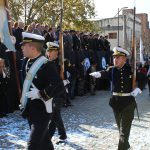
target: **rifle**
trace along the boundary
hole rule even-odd
[[[63,12],[63,0],[61,0],[61,9],[60,24],[60,31],[59,36],[60,44],[59,42],[60,52],[60,75],[63,81],[64,77],[64,54],[63,39],[63,35],[62,26]]]
[[[134,13],[133,11],[134,15],[133,26],[132,41],[132,47],[131,52],[132,50],[131,62],[133,75],[132,80],[132,88],[135,89],[136,85],[136,47],[135,32],[135,12],[136,8],[134,6]]]
[[[18,74],[16,63],[16,58],[15,51],[13,49],[14,49],[16,48],[11,47],[14,48],[9,50],[11,50],[13,51],[12,55],[13,59],[14,71],[15,71],[16,79],[17,88],[19,100],[21,97],[21,92],[20,83],[19,79]],[[11,17],[8,10],[10,10],[8,8],[8,4],[7,0],[1,0],[0,5],[0,6],[4,7],[4,8],[6,11],[7,18],[8,22],[8,24],[7,24],[9,29],[9,33],[12,37],[13,34],[12,33],[11,22],[10,21]]]

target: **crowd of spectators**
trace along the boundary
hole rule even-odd
[[[64,77],[71,83],[67,85],[68,91],[68,97],[65,99],[75,99],[76,96],[82,96],[88,93],[92,95],[96,94],[95,90],[110,90],[110,84],[108,80],[102,79],[96,79],[90,76],[89,77],[89,73],[99,70],[107,69],[108,66],[112,65],[112,52],[110,49],[110,44],[106,36],[101,36],[100,34],[96,33],[77,31],[71,29],[63,30],[63,36],[64,58],[64,69],[65,67]],[[39,23],[32,22],[32,23],[28,25],[24,25],[23,21],[18,21],[12,24],[12,32],[16,39],[15,47],[16,49],[16,61],[20,82],[21,88],[23,83],[21,75],[22,66],[22,62],[23,56],[21,47],[22,37],[22,32],[27,32],[42,35],[45,39],[43,50],[43,54],[44,56],[47,47],[46,42],[54,42],[59,43],[60,26],[56,27],[53,26],[51,27],[47,25],[43,25]],[[59,56],[56,61],[59,67]],[[17,108],[16,106],[13,108],[11,108],[11,112]],[[67,106],[67,100],[63,105]],[[17,101],[16,105],[18,105],[19,99]],[[14,94],[15,92],[10,93]],[[139,70],[142,71],[144,70]],[[15,100],[16,102],[16,97]]]

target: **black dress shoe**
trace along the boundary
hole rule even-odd
[[[0,118],[7,117],[8,115],[4,113],[1,113],[0,116]]]
[[[66,140],[59,140],[59,141],[55,143],[58,145],[64,143],[66,143]]]
[[[62,135],[58,138],[61,140],[63,140],[67,139],[67,136],[66,135]]]
[[[66,135],[62,135],[59,137],[59,141],[55,143],[58,145],[62,143],[66,143],[67,142],[66,138],[67,140],[67,136]]]
[[[4,117],[1,113],[0,116],[0,118],[3,118]]]
[[[67,104],[63,104],[63,107],[68,107],[68,105]]]
[[[68,106],[73,106],[73,104],[68,104]]]
[[[71,100],[72,98],[72,100],[76,98],[74,97],[70,97]]]
[[[92,97],[93,95],[97,95],[95,94],[97,93],[91,92]]]
[[[9,116],[5,113],[3,113],[1,114],[5,117],[7,117]]]

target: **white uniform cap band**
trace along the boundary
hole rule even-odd
[[[23,32],[22,33],[23,39],[27,38],[30,39],[36,39],[34,40],[44,41],[45,39],[43,36],[31,33]]]
[[[55,47],[59,48],[59,45],[57,43],[51,42],[47,42],[46,44],[48,48],[51,47]]]
[[[114,54],[117,50],[117,52],[123,53],[128,56],[130,55],[128,51],[120,47],[114,47],[113,50]]]

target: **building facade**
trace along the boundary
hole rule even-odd
[[[113,49],[113,47],[118,45],[119,46],[123,47],[129,50],[131,49],[132,43],[133,26],[134,16],[132,13],[123,11],[122,15],[116,16],[118,17],[103,19],[95,21],[96,26],[98,26],[100,28],[101,32],[100,34],[103,35],[108,36],[108,39],[111,45],[111,49]],[[137,17],[135,17],[135,33],[136,41],[138,44],[140,40],[141,30],[141,20]]]
[[[137,17],[140,18],[141,22],[141,35],[143,43],[143,46],[144,50],[143,48],[144,53],[143,51],[145,59],[148,59],[148,56],[150,56],[150,30],[149,26],[148,15],[145,13],[139,13],[141,14],[136,14]]]
[[[96,25],[100,30],[100,32],[99,33],[104,36],[107,36],[109,41],[111,45],[111,49],[113,49],[113,47],[118,45],[119,46],[123,47],[128,50],[131,51],[132,45],[133,30],[134,14],[134,10],[132,9],[125,9],[122,11],[122,15],[118,15],[117,17],[103,19],[99,19],[94,21]],[[142,39],[143,43],[143,53],[145,58],[149,58],[147,57],[150,56],[150,30],[149,26],[148,15],[145,13],[135,14],[135,35],[137,52],[138,56],[137,57],[139,58],[140,41],[140,37]]]

